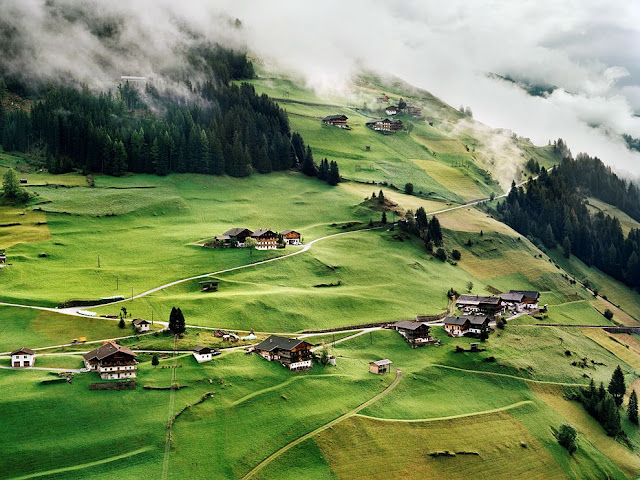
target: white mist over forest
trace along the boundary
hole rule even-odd
[[[429,91],[454,106],[470,106],[476,119],[493,127],[509,129],[540,144],[562,136],[575,154],[583,151],[632,176],[640,176],[640,154],[627,149],[621,134],[640,137],[640,48],[640,9],[634,1],[515,2],[490,0],[433,2],[414,0],[387,3],[376,0],[304,2],[290,0],[271,2],[185,0],[181,2],[162,0],[87,2],[76,0],[4,0],[0,2],[0,39],[7,50],[0,55],[1,67],[23,76],[44,79],[73,78],[100,89],[111,85],[121,75],[159,76],[186,68],[184,53],[192,42],[213,41],[245,48],[273,65],[302,77],[307,84],[321,93],[345,92],[354,76],[363,69],[394,75]],[[492,72],[535,84],[558,87],[547,97],[532,97],[516,85],[486,76]],[[234,19],[242,21],[240,29]]]

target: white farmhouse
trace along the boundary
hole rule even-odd
[[[35,362],[35,351],[25,347],[23,347],[17,350],[16,350],[11,353],[11,366],[20,368],[29,367],[33,366]]]
[[[141,332],[148,332],[150,329],[151,322],[150,322],[144,319],[138,318],[132,321],[133,325],[136,331]]]
[[[200,363],[206,362],[212,360],[212,351],[210,348],[198,345],[196,345],[193,351],[193,355],[197,362]]]

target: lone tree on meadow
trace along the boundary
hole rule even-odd
[[[159,364],[159,358],[157,353],[154,353],[152,357],[152,362],[151,360],[152,366],[157,367]]]
[[[411,183],[406,183],[404,188],[405,194],[410,195],[412,195],[414,191],[414,185]]]
[[[180,335],[184,333],[186,329],[185,321],[184,316],[180,308],[173,307],[170,314],[169,325],[169,330],[175,335]]]
[[[571,425],[567,424],[562,424],[558,430],[556,436],[558,443],[562,446],[572,455],[577,449],[576,440],[577,432]]]
[[[638,420],[638,402],[637,395],[634,388],[631,393],[629,400],[627,411],[628,418],[633,424],[638,425],[639,421]]]
[[[257,240],[253,238],[250,237],[245,240],[245,248],[249,249],[250,254],[251,258],[253,256],[253,252],[256,248],[258,244]]]
[[[607,308],[604,312],[603,314],[606,319],[608,320],[612,320],[614,315],[612,311],[611,310]]]
[[[468,281],[466,285],[468,292],[471,292],[474,286],[473,282],[469,281]]]
[[[381,223],[383,224],[387,224],[387,218],[386,211],[384,211],[382,212]]]
[[[121,317],[118,325],[120,327],[118,328],[124,329],[126,326],[124,319],[124,318]]]
[[[27,191],[20,186],[20,183],[15,171],[10,168],[5,174],[3,178],[3,185],[2,183],[5,198],[25,202],[29,199],[29,195]]]
[[[611,380],[608,386],[608,391],[612,396],[617,406],[621,406],[626,389],[624,377],[623,373],[619,364],[614,371],[612,375]]]

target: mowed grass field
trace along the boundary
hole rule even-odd
[[[640,475],[638,429],[624,420],[632,448],[611,440],[578,404],[563,399],[565,386],[607,381],[618,364],[628,383],[638,381],[640,343],[636,337],[571,326],[606,325],[602,302],[565,278],[565,270],[588,277],[630,314],[638,311],[637,294],[574,261],[555,264],[526,239],[478,209],[469,207],[439,214],[447,254],[458,248],[463,256],[456,264],[439,262],[427,254],[420,241],[383,228],[324,239],[299,256],[217,275],[221,290],[203,294],[195,279],[135,300],[95,309],[100,314],[118,314],[123,305],[132,316],[167,321],[171,307],[180,306],[189,324],[257,332],[260,340],[270,331],[290,335],[307,330],[395,320],[446,311],[448,288],[484,295],[514,288],[539,290],[550,311],[543,320],[524,316],[493,333],[481,353],[456,353],[456,347],[469,348],[472,338],[450,339],[440,326],[431,329],[442,345],[412,350],[395,331],[370,332],[330,347],[338,365],[296,373],[256,356],[228,350],[207,364],[197,364],[190,354],[163,354],[157,369],[150,364],[151,354],[139,354],[138,388],[128,391],[90,391],[89,383],[101,381],[96,374],[77,374],[71,384],[40,384],[57,373],[0,369],[0,437],[0,478],[139,479],[178,478],[240,478],[280,449],[375,397],[391,384],[394,373],[376,377],[368,372],[369,362],[388,357],[404,374],[396,387],[363,410],[276,457],[255,478],[551,478],[633,478]],[[422,91],[404,91],[400,81],[382,87],[370,78],[357,88],[358,110],[342,96],[323,98],[291,81],[280,78],[255,79],[255,88],[282,99],[294,129],[301,132],[317,158],[337,160],[347,181],[334,188],[296,173],[255,174],[245,179],[194,175],[97,177],[93,188],[82,175],[53,176],[27,170],[29,188],[40,196],[25,208],[0,206],[0,225],[0,241],[0,248],[7,248],[9,265],[0,271],[0,300],[53,306],[66,299],[136,294],[175,280],[247,264],[296,251],[258,252],[204,249],[198,244],[234,226],[300,230],[306,242],[350,229],[342,224],[380,219],[381,212],[362,205],[364,198],[381,189],[403,211],[423,207],[430,213],[499,191],[519,164],[532,157],[549,167],[554,161],[551,151],[502,134],[495,156],[495,182],[482,173],[493,162],[489,129],[478,131],[470,121],[458,126],[461,115]],[[0,306],[0,351],[63,344],[82,336],[95,341],[133,334],[130,325],[120,330],[116,321],[65,316],[52,312]],[[383,89],[393,97],[423,102],[425,115],[436,117],[434,125],[400,116],[415,129],[387,137],[367,129],[361,107]],[[80,353],[98,344],[48,349],[35,365],[45,368],[80,368]],[[552,430],[567,421],[578,428],[578,450],[572,457],[557,443]],[[227,347],[208,330],[189,328],[177,349],[190,349],[196,344]],[[134,349],[172,349],[172,338],[159,334],[121,340]],[[319,118],[336,112],[348,115],[353,131],[323,126]],[[142,387],[169,387],[174,370],[181,390],[150,390]],[[21,164],[20,157],[2,156],[0,169]],[[400,194],[405,182],[412,182],[418,195]],[[307,339],[312,343],[331,342],[333,333]],[[170,441],[167,445],[167,421],[177,414]],[[456,456],[429,456],[442,451],[454,452]],[[365,182],[392,182],[397,188]],[[615,311],[614,322],[622,321],[623,312]]]

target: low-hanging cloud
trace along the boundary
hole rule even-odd
[[[218,41],[245,46],[268,62],[298,75],[321,93],[348,92],[351,80],[363,69],[393,74],[434,93],[452,105],[471,105],[475,118],[494,127],[507,128],[541,145],[559,136],[566,140],[574,152],[584,151],[633,176],[640,175],[640,154],[628,150],[620,137],[623,132],[640,138],[640,70],[640,9],[625,0],[566,2],[547,0],[528,3],[490,0],[437,2],[418,0],[391,2],[369,0],[306,2],[283,0],[272,2],[232,0],[148,0],[101,2],[83,2],[79,0],[0,0],[0,32],[13,31],[10,51],[0,57],[2,64],[16,72],[53,79],[71,75],[90,85],[106,87],[122,74],[152,76],[184,68],[184,48],[195,40]],[[513,84],[486,77],[488,72],[510,75],[514,78],[558,87],[548,98],[532,97]],[[106,42],[95,33],[105,28],[116,29]],[[242,19],[243,29],[233,28],[234,18]]]

